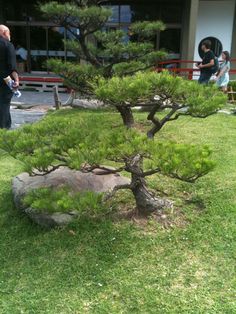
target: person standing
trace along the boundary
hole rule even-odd
[[[27,60],[27,50],[20,45],[17,45],[16,50],[16,57],[18,62],[26,62]]]
[[[201,63],[199,63],[196,65],[200,70],[200,74],[199,81],[198,79],[199,84],[208,84],[209,81],[212,75],[214,74],[212,69],[215,67],[215,56],[213,52],[211,50],[211,42],[210,40],[207,40],[203,41],[201,48],[204,53],[204,55]]]
[[[16,50],[17,67],[19,73],[21,73],[25,72],[25,67],[27,60],[27,54],[28,56],[27,50],[20,45],[17,45]]]
[[[14,80],[14,85],[13,87],[17,89],[19,85],[19,77],[16,68],[16,56],[15,49],[13,45],[10,41],[11,37],[9,28],[4,25],[0,25],[0,128],[10,129],[11,127],[10,103],[13,95],[12,91],[5,82],[4,79],[9,76]]]
[[[223,92],[227,93],[229,80],[230,62],[230,55],[228,51],[223,51],[222,55],[222,59],[223,61],[220,66],[220,68],[217,74],[216,75],[216,85],[220,88],[221,88]]]

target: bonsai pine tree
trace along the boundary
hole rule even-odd
[[[131,191],[134,197],[136,204],[136,210],[139,215],[147,216],[156,211],[160,211],[167,207],[171,207],[172,203],[168,200],[158,196],[149,189],[147,183],[146,179],[152,175],[159,174],[187,182],[193,183],[199,178],[207,174],[213,168],[214,163],[210,158],[211,152],[208,147],[199,147],[192,145],[177,144],[172,142],[148,141],[145,135],[134,129],[126,130],[123,126],[104,135],[105,141],[101,139],[98,147],[103,153],[101,156],[100,165],[111,161],[119,165],[112,170],[101,168],[101,170],[106,173],[124,171],[129,174],[131,179],[130,184],[117,186],[105,197],[112,197],[117,190],[123,189],[127,189]],[[95,159],[95,162],[85,167],[84,171],[92,171],[96,168],[100,168]],[[74,162],[76,163],[76,156],[80,155],[75,151],[75,158]]]
[[[95,93],[97,98],[117,108],[122,108],[122,112],[125,112],[124,108],[130,109],[137,107],[149,107],[150,111],[148,112],[147,119],[152,122],[152,126],[147,134],[149,138],[153,138],[157,132],[161,130],[166,123],[177,119],[182,115],[189,115],[194,117],[203,118],[215,113],[227,102],[227,97],[214,86],[202,86],[193,81],[189,81],[179,77],[171,75],[167,72],[158,73],[149,71],[147,72],[140,72],[131,76],[121,77],[114,77],[110,79],[100,79],[95,87]],[[123,123],[129,127],[131,121],[127,120],[126,116],[122,115]]]
[[[64,78],[67,85],[83,94],[90,95],[94,93],[90,82],[99,77],[110,78],[115,75],[119,76],[130,75],[136,72],[150,68],[154,66],[162,59],[166,56],[165,52],[155,50],[154,38],[158,32],[165,29],[164,24],[160,21],[147,22],[147,21],[134,23],[130,25],[128,34],[121,29],[104,31],[107,23],[112,14],[111,10],[100,4],[107,2],[98,0],[74,0],[63,4],[55,1],[41,5],[41,10],[47,19],[51,20],[56,25],[64,27],[69,35],[70,39],[65,42],[67,49],[73,52],[76,57],[75,62],[67,62],[57,59],[52,59],[47,63],[50,69]],[[129,107],[117,106],[116,108],[127,121],[125,122],[128,126],[133,124],[133,118],[132,113]],[[125,39],[129,37],[128,41]]]
[[[129,189],[133,194],[136,204],[138,214],[146,215],[171,205],[169,201],[158,196],[149,190],[146,179],[150,176],[158,173],[169,177],[188,182],[193,182],[210,171],[214,165],[210,158],[211,151],[206,147],[198,147],[194,145],[180,144],[154,139],[153,141],[147,140],[146,135],[133,128],[128,130],[123,126],[113,127],[115,120],[114,116],[95,114],[87,114],[86,119],[83,117],[79,118],[65,117],[52,114],[33,126],[26,126],[19,130],[9,132],[1,131],[0,138],[0,148],[22,162],[25,166],[25,170],[32,175],[44,175],[62,166],[67,166],[73,169],[89,172],[96,170],[97,175],[99,168],[102,173],[115,173],[126,172],[130,177],[130,184],[118,186],[105,197],[112,196],[118,189]],[[112,163],[113,168],[101,166]]]

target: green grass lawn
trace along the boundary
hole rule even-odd
[[[205,119],[182,118],[166,126],[158,136],[191,143],[202,143],[210,145],[214,152],[213,156],[217,163],[213,172],[201,179],[193,186],[160,177],[151,178],[150,183],[153,188],[158,186],[176,200],[179,211],[184,222],[167,228],[153,221],[144,226],[126,221],[114,222],[109,219],[90,220],[85,218],[64,229],[46,231],[34,225],[13,207],[11,192],[11,178],[21,172],[21,164],[5,155],[1,155],[0,190],[0,314],[37,313],[69,313],[184,313],[225,314],[236,313],[235,239],[236,231],[236,116],[219,114]],[[67,115],[83,115],[86,119],[86,111],[70,111]],[[191,202],[180,200],[187,195]]]

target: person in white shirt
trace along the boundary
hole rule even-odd
[[[20,62],[24,62],[27,61],[27,50],[19,45],[18,45],[16,49],[16,54],[17,60],[20,64]]]

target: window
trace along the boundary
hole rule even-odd
[[[132,15],[132,14],[131,10],[130,5],[121,5],[120,8],[120,22],[123,23],[131,23]]]

